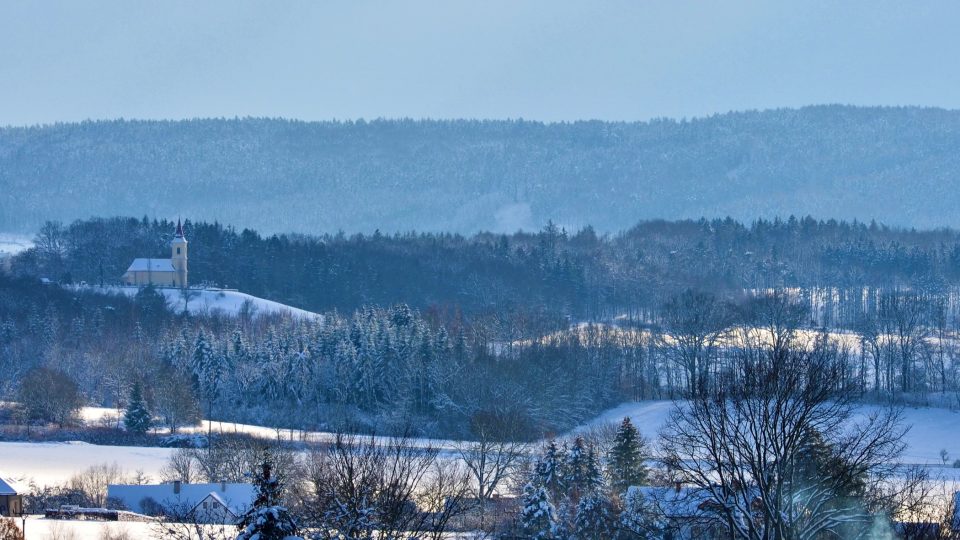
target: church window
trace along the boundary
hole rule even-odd
[[[181,250],[180,246],[179,248],[178,246],[176,249],[177,254],[180,254]]]

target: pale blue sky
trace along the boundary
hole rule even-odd
[[[263,116],[308,119],[397,117],[645,120],[654,117],[690,117],[734,110],[828,103],[937,106],[960,109],[960,2],[934,2],[628,1],[390,1],[298,2],[182,1],[43,2],[0,0],[0,126],[89,119]]]

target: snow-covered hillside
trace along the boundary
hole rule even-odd
[[[323,320],[321,315],[277,302],[257,297],[239,291],[212,288],[202,289],[189,289],[190,298],[185,303],[184,296],[180,289],[162,288],[157,290],[166,297],[168,304],[175,311],[182,311],[185,305],[191,314],[220,312],[230,315],[236,315],[241,312],[245,305],[252,309],[252,314],[288,314],[292,316],[310,319]],[[139,289],[135,287],[89,287],[90,289],[107,293],[118,292],[131,296],[135,295]]]
[[[914,464],[933,465],[942,464],[939,451],[946,450],[951,457],[950,461],[960,458],[960,412],[939,408],[906,408],[903,412],[904,424],[911,427],[906,436],[908,447],[902,458],[904,462]],[[666,423],[674,406],[673,402],[664,400],[625,403],[606,411],[575,429],[572,433],[579,433],[605,424],[618,423],[625,417],[630,417],[632,421],[645,436],[653,439]],[[878,410],[879,406],[863,405],[857,408],[857,414],[864,417]]]
[[[33,246],[33,242],[29,237],[21,235],[8,233],[0,233],[0,257],[12,255],[16,254]]]

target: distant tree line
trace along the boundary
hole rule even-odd
[[[820,106],[795,109],[738,112],[690,120],[657,119],[647,122],[580,122],[548,124],[521,120],[395,120],[311,122],[258,118],[169,121],[95,121],[0,129],[0,231],[34,231],[47,219],[70,221],[88,216],[122,214],[198,215],[267,232],[406,231],[410,230],[458,232],[536,230],[552,219],[572,229],[591,224],[601,231],[618,231],[651,217],[732,216],[739,219],[809,214],[866,220],[873,218],[908,227],[960,226],[954,209],[960,205],[956,171],[960,170],[960,112],[933,108]]]
[[[459,235],[426,233],[316,236],[292,235],[263,236],[248,229],[240,231],[215,223],[187,222],[186,232],[191,244],[189,264],[192,282],[221,285],[313,311],[353,311],[368,305],[407,304],[426,313],[459,311],[469,318],[537,317],[558,320],[603,320],[619,316],[646,322],[668,299],[685,290],[705,291],[723,298],[738,298],[751,291],[794,288],[818,325],[839,328],[856,328],[863,313],[877,311],[881,293],[902,290],[942,302],[949,318],[956,317],[960,279],[960,232],[946,229],[922,231],[891,228],[873,224],[807,218],[740,223],[731,219],[642,223],[617,235],[599,235],[590,227],[571,232],[550,224],[537,233]],[[14,257],[13,273],[65,282],[116,283],[134,257],[168,257],[172,222],[126,218],[97,218],[65,225],[50,221],[39,230],[35,247]]]

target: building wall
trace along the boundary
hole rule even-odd
[[[198,523],[217,524],[234,524],[239,519],[218,501],[212,497],[208,497],[198,504],[194,511],[194,518]]]
[[[143,271],[126,272],[123,277],[124,283],[128,285],[145,286],[151,283],[156,286],[169,286],[167,287],[181,286],[178,281],[176,272],[171,272],[155,271],[151,272]]]
[[[187,259],[188,261],[187,251],[188,245],[186,239],[180,238],[174,240],[171,244],[171,262],[177,273],[177,278],[178,286],[187,286],[188,280],[188,276]]]
[[[0,516],[11,517],[18,517],[22,511],[22,501],[21,496],[17,495],[8,496],[4,495],[0,495]]]

